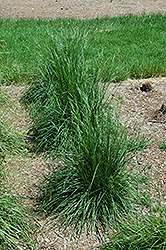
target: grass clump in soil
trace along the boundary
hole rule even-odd
[[[25,145],[21,137],[18,133],[12,131],[6,123],[5,115],[6,111],[7,110],[13,105],[10,101],[7,95],[1,90],[0,91],[0,103],[1,107],[0,112],[0,153],[1,155],[10,154],[15,154],[19,152],[23,149]]]
[[[23,143],[19,139],[15,133],[9,129],[7,125],[2,120],[0,122],[0,249],[4,250],[15,249],[24,249],[26,246],[26,249],[34,249],[34,242],[35,232],[37,229],[37,223],[34,223],[34,220],[31,215],[28,211],[22,204],[21,198],[11,192],[8,187],[7,178],[6,179],[7,174],[4,169],[5,169],[3,162],[7,154],[10,155],[15,154],[21,151]],[[6,107],[9,103],[6,95],[0,91],[0,102],[2,107]],[[2,114],[0,118],[2,118],[3,118]]]
[[[72,229],[72,233],[80,234],[84,231],[88,233],[96,232],[100,234],[107,232],[109,233],[110,228],[116,224],[119,218],[134,212],[134,207],[148,203],[148,188],[146,176],[144,176],[134,167],[130,165],[136,152],[142,149],[147,145],[144,139],[140,140],[138,135],[128,135],[127,128],[118,121],[117,117],[109,114],[105,115],[104,111],[99,113],[92,119],[87,113],[83,113],[84,121],[78,120],[78,116],[77,112],[82,112],[77,110],[75,113],[77,121],[75,124],[75,137],[70,137],[68,143],[66,152],[62,147],[63,156],[59,152],[55,155],[61,164],[57,165],[46,178],[42,187],[43,189],[41,200],[44,211],[49,215],[53,215],[54,223],[60,224],[66,231],[68,228]]]
[[[6,153],[11,154],[17,153],[22,151],[20,150],[23,150],[24,144],[22,140],[18,136],[18,134],[16,134],[8,128],[8,126],[4,124],[4,123],[0,121],[0,149],[1,155],[3,154],[5,155]]]
[[[52,36],[49,49],[40,48],[43,60],[40,69],[40,73],[41,79],[30,87],[24,95],[21,101],[28,107],[33,123],[30,133],[35,143],[37,151],[46,151],[62,162],[47,177],[42,187],[43,191],[41,196],[42,208],[49,215],[53,215],[54,219],[54,223],[59,223],[65,229],[70,228],[77,234],[81,233],[85,230],[88,232],[96,231],[109,232],[110,227],[114,225],[118,218],[132,212],[135,206],[147,203],[144,190],[146,181],[144,177],[140,175],[136,168],[131,167],[130,164],[136,152],[144,148],[147,144],[145,139],[140,139],[137,133],[130,134],[127,127],[121,124],[119,120],[118,115],[109,100],[105,99],[107,87],[101,73],[104,71],[105,67],[103,54],[99,53],[94,62],[90,61],[88,54],[91,43],[86,29],[81,31],[77,28],[69,31],[66,29],[62,30],[56,36]]]
[[[6,250],[13,249],[22,249],[26,246],[26,249],[34,249],[34,240],[35,232],[37,229],[37,224],[36,222],[36,226],[32,217],[25,207],[21,204],[21,199],[15,195],[13,195],[9,189],[8,190],[7,186],[4,169],[2,163],[2,158],[1,156],[0,163],[0,218],[0,249]]]
[[[98,53],[94,62],[89,61],[87,53],[90,43],[86,30],[81,31],[78,28],[74,29],[68,30],[63,30],[55,36],[53,36],[50,43],[50,47],[45,50],[39,46],[41,53],[40,80],[31,85],[29,89],[25,93],[21,100],[29,109],[30,116],[32,120],[32,126],[29,133],[33,140],[37,151],[51,151],[62,145],[66,134],[62,132],[67,129],[71,134],[74,133],[72,118],[72,107],[75,108],[77,104],[80,109],[84,109],[84,102],[88,101],[95,111],[90,115],[95,115],[97,104],[102,101],[104,92],[101,91],[107,86],[104,83],[102,87],[98,84],[102,79],[100,76],[101,63],[104,66],[102,55]]]
[[[141,216],[138,212],[137,216],[131,217],[125,220],[120,221],[118,227],[117,231],[110,240],[110,243],[105,245],[106,246],[101,247],[102,250],[130,250],[134,249],[139,250],[145,249],[144,250],[154,249],[152,250],[162,250],[166,249],[166,208],[162,206],[159,209],[156,213],[152,212],[145,214],[141,214]]]

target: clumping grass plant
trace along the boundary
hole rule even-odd
[[[145,250],[162,250],[166,249],[166,207],[161,206],[157,213],[152,212],[144,214],[137,214],[133,217],[130,217],[119,222],[118,228],[116,233],[110,238],[110,243],[105,245],[100,248],[103,250],[134,250],[132,249],[140,250],[144,249]]]
[[[63,146],[60,150],[56,152],[56,156],[61,162],[45,179],[43,186],[43,190],[41,198],[43,208],[46,213],[53,216],[55,223],[59,223],[66,231],[69,227],[73,233],[79,234],[84,231],[88,233],[97,232],[100,236],[105,232],[109,233],[110,228],[116,224],[117,219],[133,212],[138,205],[147,204],[146,195],[148,192],[147,180],[137,169],[130,164],[136,152],[144,148],[147,144],[145,139],[140,139],[138,134],[130,134],[126,126],[121,124],[117,115],[107,104],[100,104],[95,113],[92,106],[86,103],[83,110],[73,107],[73,122],[75,126],[75,132],[74,136],[68,134],[67,147]]]
[[[34,224],[34,219],[25,207],[21,204],[21,198],[16,195],[12,194],[12,193],[7,186],[6,178],[6,174],[4,170],[3,161],[5,156],[5,152],[0,147],[0,250],[9,250],[13,249],[14,250],[19,249],[17,250],[24,249],[34,249],[34,245],[35,245],[34,241],[36,232],[38,226],[36,222]]]
[[[40,75],[40,80],[32,85],[23,96],[21,100],[30,110],[30,114],[33,124],[29,133],[31,135],[37,151],[49,151],[53,150],[62,143],[64,134],[62,132],[66,125],[72,134],[73,130],[71,120],[72,118],[71,105],[78,104],[81,110],[83,107],[83,103],[82,93],[88,93],[90,100],[96,101],[101,98],[97,95],[101,94],[98,89],[99,85],[98,83],[101,78],[99,76],[101,65],[103,63],[101,55],[96,56],[96,61],[92,62],[88,60],[87,52],[89,48],[88,32],[85,30],[73,29],[69,30],[64,28],[64,30],[62,30],[52,37],[50,43],[50,47],[44,50],[43,48],[39,46],[41,56]],[[61,137],[58,135],[62,134]]]
[[[31,117],[33,124],[30,133],[38,151],[43,151],[52,152],[54,157],[62,162],[46,178],[43,184],[41,197],[42,207],[47,214],[53,215],[55,223],[59,223],[64,229],[71,228],[77,235],[86,230],[89,232],[109,232],[110,226],[114,225],[119,217],[132,212],[136,206],[147,202],[144,193],[146,180],[136,169],[130,166],[132,159],[136,152],[142,149],[146,146],[146,139],[139,139],[139,133],[131,134],[128,128],[120,123],[117,113],[105,96],[108,85],[103,83],[101,76],[101,72],[104,68],[104,64],[101,56],[93,62],[89,59],[88,55],[89,41],[88,34],[85,30],[73,29],[70,31],[65,29],[51,38],[50,48],[45,51],[40,47],[42,56],[40,72],[41,79],[30,87],[24,95],[21,101],[29,108]]]
[[[37,223],[34,223],[34,221],[32,217],[29,212],[25,209],[21,203],[21,199],[15,195],[14,195],[8,190],[6,185],[5,182],[5,174],[2,165],[2,160],[0,163],[0,220],[0,248],[1,250],[18,249],[30,249],[34,249],[34,239],[35,233],[37,229]]]
[[[20,152],[22,148],[23,143],[21,141],[14,132],[10,130],[3,120],[3,116],[1,114],[0,127],[0,250],[30,249],[34,249],[34,242],[35,232],[37,229],[37,224],[34,220],[31,215],[27,210],[22,204],[21,198],[16,195],[12,194],[8,187],[6,177],[7,174],[4,169],[3,161],[6,154],[14,154]],[[6,95],[0,91],[0,103],[3,107],[8,105],[8,100]]]

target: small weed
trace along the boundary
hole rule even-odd
[[[166,150],[166,141],[161,141],[163,142],[159,142],[160,149],[162,150]]]

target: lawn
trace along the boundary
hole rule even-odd
[[[103,53],[103,60],[106,66],[101,73],[103,77],[106,81],[110,80],[119,81],[129,78],[147,78],[153,76],[165,76],[166,61],[165,48],[166,42],[165,38],[166,30],[166,16],[159,14],[153,14],[148,16],[144,15],[138,17],[130,15],[112,18],[106,18],[80,21],[80,20],[69,19],[45,20],[9,20],[0,19],[0,40],[1,51],[6,53],[1,55],[0,79],[2,84],[19,83],[31,82],[39,77],[38,67],[41,60],[42,52],[49,47],[50,41],[55,37],[62,32],[73,30],[77,27],[81,32],[88,32],[88,36],[90,40],[89,47],[85,54],[92,63],[97,53]]]

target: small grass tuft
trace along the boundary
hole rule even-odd
[[[0,121],[0,150],[1,154],[16,154],[22,150],[23,150],[24,146],[24,145],[23,141],[18,137],[20,136],[9,129],[7,125]]]
[[[34,241],[36,233],[38,229],[38,225],[33,218],[26,208],[21,204],[21,198],[17,196],[12,194],[12,193],[7,186],[6,179],[6,174],[4,170],[4,167],[2,162],[4,158],[4,154],[2,158],[0,155],[0,212],[0,249],[7,250],[11,249],[16,250],[24,249],[26,246],[26,249],[34,249]]]
[[[131,217],[125,220],[122,220],[119,224],[117,231],[110,240],[110,243],[105,245],[106,246],[101,247],[102,250],[134,250],[132,249],[140,250],[144,249],[145,250],[153,249],[154,250],[162,250],[166,249],[166,207],[161,207],[157,213],[151,212],[152,213],[142,214],[140,215],[139,213],[133,217]]]
[[[29,249],[34,249],[34,241],[35,233],[37,229],[36,225],[34,224],[32,216],[28,212],[21,204],[21,202],[18,197],[14,196],[11,192],[7,192],[3,190],[0,190],[0,208],[1,206],[0,215],[0,249],[8,250],[9,249],[22,249],[26,246]]]
[[[160,149],[162,150],[166,150],[166,141],[161,141],[163,142],[159,142]]]
[[[8,97],[4,92],[0,90],[0,103],[1,107],[0,112],[0,151],[1,155],[4,154],[15,154],[21,151],[24,147],[24,143],[22,139],[18,133],[14,132],[6,125],[4,117],[5,110],[11,105],[11,103]]]

